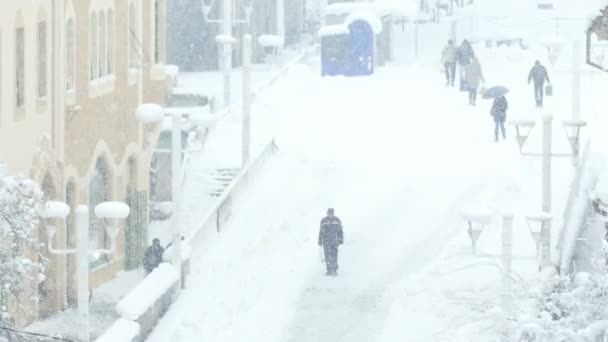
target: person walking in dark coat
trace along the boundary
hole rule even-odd
[[[550,84],[548,73],[545,67],[536,59],[535,65],[530,69],[528,80],[528,85],[532,80],[534,83],[534,94],[536,102],[536,107],[543,107],[544,87],[545,80]]]
[[[465,71],[466,67],[471,63],[475,55],[474,51],[470,43],[465,39],[461,44],[456,51],[456,55],[455,56],[458,63],[460,79],[460,91],[469,91],[467,84],[466,86]]]
[[[455,74],[456,70],[456,48],[453,41],[449,40],[447,44],[442,51],[442,58],[441,58],[445,72],[447,84],[446,85],[454,87]]]
[[[160,240],[154,237],[152,245],[147,248],[144,254],[143,260],[143,264],[145,271],[146,275],[150,274],[162,261],[162,256],[165,250],[160,244]]]
[[[500,130],[502,134],[503,139],[506,139],[506,136],[504,124],[506,120],[506,114],[508,107],[508,103],[505,97],[501,96],[494,99],[494,101],[490,113],[494,120],[495,124],[495,141],[498,141],[499,131]]]
[[[318,246],[323,246],[327,271],[326,275],[331,275],[336,276],[338,267],[338,246],[344,243],[342,223],[338,217],[334,216],[334,209],[330,207],[327,211],[327,216],[321,220],[318,241]]]

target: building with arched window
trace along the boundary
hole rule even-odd
[[[0,161],[7,166],[9,174],[25,174],[40,184],[47,199],[65,201],[73,210],[79,205],[88,205],[91,209],[103,200],[125,201],[132,207],[131,214],[125,221],[125,234],[119,235],[115,252],[111,255],[89,257],[91,289],[113,278],[118,271],[139,267],[145,241],[150,161],[157,134],[146,129],[136,120],[135,111],[139,104],[149,102],[164,104],[171,79],[165,73],[165,0],[33,0],[29,1],[5,1],[0,17]],[[50,261],[43,281],[25,286],[33,294],[29,312],[12,318],[10,323],[19,327],[75,305],[77,296],[76,256],[52,255],[48,249],[48,242],[42,226],[38,233],[38,240],[44,247],[42,255]],[[77,233],[74,214],[70,214],[58,229],[51,243],[54,248],[75,248]],[[102,223],[91,214],[89,230],[91,248],[106,248],[108,243]]]

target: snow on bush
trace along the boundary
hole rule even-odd
[[[43,274],[48,261],[41,253],[36,238],[36,231],[40,223],[39,219],[44,206],[43,195],[38,185],[30,179],[20,176],[9,176],[0,171],[0,297],[3,303],[9,303],[0,307],[0,322],[12,323],[12,318],[22,313],[30,313],[31,307],[30,301],[32,293],[24,289],[35,288],[35,284],[42,282],[45,278]]]
[[[167,263],[161,263],[154,271],[147,276],[116,305],[116,311],[124,318],[135,321],[141,316],[161,298],[173,285],[179,281],[179,275],[176,269],[171,265]]]
[[[574,277],[566,276],[559,278],[554,278],[551,289],[537,299],[538,314],[536,318],[527,321],[519,322],[520,326],[516,330],[516,341],[569,341],[594,342],[608,331],[608,285],[608,277],[604,274],[596,274],[580,273]]]

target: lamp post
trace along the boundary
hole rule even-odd
[[[541,212],[536,214],[531,214],[525,215],[525,219],[530,233],[535,243],[536,255],[538,263],[539,272],[543,266],[541,256],[544,255],[550,256],[550,252],[548,248],[550,246],[547,244],[543,244],[543,250],[541,250],[541,242],[544,241],[550,240],[550,225],[552,218],[552,214],[545,212]]]
[[[505,331],[509,331],[509,327],[510,321],[513,315],[512,282],[511,274],[512,258],[512,234],[514,214],[506,211],[502,216],[502,249],[501,253],[502,265],[501,275],[502,283],[502,293],[501,297],[502,309],[505,317],[504,326]],[[492,214],[489,209],[482,207],[470,207],[462,210],[461,215],[467,220],[469,236],[472,242],[473,254],[476,254],[476,243],[485,226],[492,222]]]
[[[222,18],[210,19],[209,15],[215,3],[215,0],[201,0],[202,4],[202,9],[204,16],[204,20],[209,23],[217,23],[222,25],[222,34],[216,37],[216,41],[222,45],[222,66],[224,87],[223,98],[223,106],[229,106],[231,102],[231,81],[232,59],[232,46],[236,41],[232,36],[232,28],[233,24],[249,24],[251,12],[253,8],[251,0],[241,0],[241,4],[246,16],[244,19],[233,19],[232,1],[222,1]]]
[[[46,229],[49,252],[56,255],[65,255],[76,254],[78,259],[78,312],[84,320],[84,329],[79,329],[79,337],[84,341],[88,342],[90,337],[89,334],[90,329],[89,316],[89,255],[94,254],[103,254],[110,255],[114,253],[115,247],[115,242],[120,228],[117,221],[125,218],[130,214],[130,209],[125,203],[119,202],[104,202],[97,205],[94,210],[95,216],[111,222],[104,222],[104,227],[106,232],[110,238],[111,243],[109,249],[90,249],[89,242],[89,206],[79,205],[76,211],[77,244],[76,249],[56,249],[52,247],[52,241],[57,229],[52,224],[47,224]],[[57,218],[65,219],[71,210],[68,205],[62,202],[54,201],[49,201],[41,216],[46,219]]]
[[[553,115],[547,114],[542,116],[542,149],[541,153],[534,153],[524,152],[523,148],[532,130],[535,126],[535,122],[530,120],[511,120],[510,123],[516,127],[517,139],[521,155],[533,156],[542,158],[541,200],[541,212],[551,215],[551,184],[552,162],[552,157],[572,157],[574,166],[578,165],[578,161],[580,138],[580,129],[586,125],[586,122],[582,120],[566,120],[562,122],[563,128],[571,147],[571,153],[552,153],[552,131]],[[550,254],[550,236],[551,224],[550,220],[546,220],[542,226],[541,237],[541,267],[546,267],[551,265]]]
[[[492,215],[491,211],[486,208],[482,207],[470,207],[462,209],[461,214],[463,218],[467,221],[468,227],[468,234],[471,241],[473,255],[477,254],[476,253],[476,244],[479,237],[486,225],[490,223],[492,219]]]
[[[250,121],[252,101],[251,84],[251,49],[252,39],[251,35],[247,34],[243,36],[243,99],[242,103],[243,107],[242,110],[243,114],[242,133],[242,168],[244,169],[249,161],[250,157],[251,133]]]

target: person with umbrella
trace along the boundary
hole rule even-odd
[[[494,101],[490,111],[491,116],[493,117],[495,124],[495,129],[494,133],[495,137],[495,141],[498,141],[499,131],[502,135],[503,139],[506,139],[506,134],[504,124],[506,120],[508,106],[508,102],[505,96],[509,91],[506,87],[500,86],[496,86],[490,88],[486,90],[482,96],[485,99],[494,99]]]
[[[537,107],[543,107],[544,87],[544,83],[546,80],[549,84],[551,83],[549,79],[547,69],[542,65],[541,65],[540,61],[536,60],[534,65],[529,72],[528,83],[529,85],[533,80],[534,84],[534,94]]]

